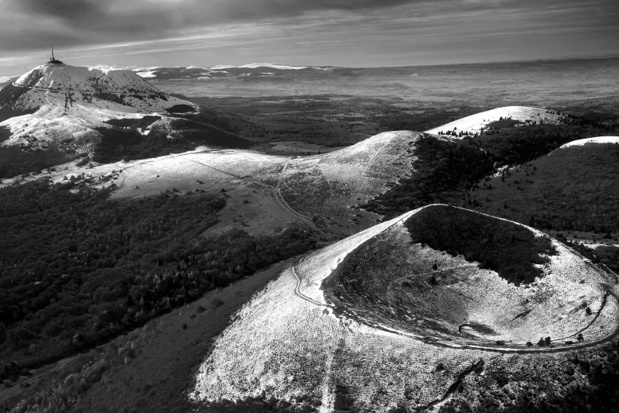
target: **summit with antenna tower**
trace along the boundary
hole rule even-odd
[[[50,44],[51,50],[51,56],[48,63],[53,64],[63,64],[63,62],[55,58],[54,53],[53,44]]]

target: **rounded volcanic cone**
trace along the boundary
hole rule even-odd
[[[284,401],[312,411],[390,411],[395,406],[406,406],[407,411],[426,411],[456,390],[464,377],[499,358],[496,354],[509,353],[509,360],[535,364],[540,353],[569,352],[604,343],[617,338],[617,277],[598,268],[563,245],[534,229],[487,215],[444,205],[430,205],[381,223],[306,256],[286,270],[242,308],[214,344],[213,350],[199,369],[191,399],[213,409],[235,400],[236,404],[259,399]],[[514,258],[525,262],[514,267]],[[512,276],[525,270],[523,278]]]
[[[537,340],[540,336],[564,339],[574,338],[592,323],[591,310],[602,311],[608,303],[606,280],[602,272],[584,263],[580,257],[544,234],[520,224],[467,210],[444,205],[431,205],[420,210],[398,226],[394,226],[367,242],[349,255],[337,274],[325,283],[327,296],[339,313],[368,324],[403,332],[427,339],[457,343],[494,342],[523,343]]]

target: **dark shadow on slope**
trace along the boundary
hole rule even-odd
[[[470,189],[474,185],[485,176],[493,171],[493,160],[490,155],[469,141],[449,141],[441,140],[429,135],[425,135],[417,140],[415,148],[409,156],[413,158],[411,176],[400,180],[397,185],[363,205],[360,208],[383,215],[385,220],[401,214],[409,210],[433,203],[458,203]]]
[[[8,127],[0,126],[0,143],[9,139],[12,135],[12,134],[9,128]]]
[[[180,105],[175,105],[165,110],[169,113],[176,114],[188,113],[192,113],[196,111],[195,110],[192,106],[188,105],[184,105],[182,104]]]
[[[26,151],[18,147],[10,146],[0,147],[0,178],[8,178],[32,172],[36,172],[62,163],[70,161],[72,157],[60,151],[54,150],[34,150]],[[0,128],[0,142],[2,141],[3,133],[2,128]]]
[[[162,118],[159,116],[145,116],[142,118],[133,118],[111,119],[105,122],[109,124],[117,127],[134,129],[141,128],[146,128],[155,122]]]
[[[36,112],[38,108],[22,110],[12,107],[19,97],[31,90],[29,88],[12,86],[14,84],[9,84],[0,90],[0,123],[15,116],[19,116]]]
[[[548,237],[537,237],[528,229],[519,225],[463,209],[440,205],[442,206],[431,206],[420,211],[407,220],[405,224],[409,231],[413,242],[428,244],[431,248],[446,252],[453,256],[460,254],[469,262],[479,262],[481,268],[490,269],[497,272],[499,276],[516,285],[532,283],[537,277],[542,276],[542,271],[533,265],[546,263],[547,258],[542,255],[552,255],[556,253]]]
[[[439,336],[445,339],[456,336],[460,337],[458,326],[468,322],[468,312],[463,304],[465,300],[462,294],[449,286],[459,281],[464,274],[456,268],[448,268],[438,271],[432,271],[432,264],[410,249],[410,238],[406,229],[394,228],[379,235],[363,244],[349,254],[332,275],[323,285],[327,301],[334,305],[334,311],[337,316],[344,316],[378,328],[384,326],[430,338]]]
[[[249,142],[231,133],[211,126],[182,119],[177,119],[172,122],[174,137],[169,137],[166,131],[153,128],[148,135],[143,135],[131,127],[137,128],[136,124],[126,125],[131,129],[126,129],[118,127],[94,129],[102,136],[100,143],[96,146],[93,160],[103,163],[149,158],[192,150],[201,145],[217,148],[246,148],[250,146]],[[141,120],[145,124],[151,121],[153,117],[146,117]],[[117,119],[112,122],[120,124]]]

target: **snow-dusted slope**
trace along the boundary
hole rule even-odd
[[[226,208],[220,213],[219,222],[211,231],[226,231],[232,228],[241,228],[252,233],[270,233],[290,222],[297,221],[326,230],[330,234],[348,235],[374,224],[378,218],[375,214],[352,206],[364,203],[387,190],[411,170],[411,158],[407,154],[414,146],[421,134],[407,131],[381,133],[355,145],[328,153],[304,157],[276,156],[245,150],[213,150],[205,149],[141,160],[78,167],[74,162],[61,165],[52,171],[41,173],[56,182],[62,182],[68,179],[82,179],[90,185],[101,186],[115,185],[114,198],[128,198],[150,196],[169,191],[180,193],[199,191],[218,192],[225,188],[227,199]],[[24,181],[22,177],[4,180],[4,185]],[[43,175],[33,175],[25,180],[32,180]]]
[[[617,302],[608,286],[613,283],[609,276],[553,240],[557,253],[542,270],[545,276],[526,287],[509,285],[492,271],[483,270],[459,256],[452,258],[421,244],[412,244],[405,222],[423,208],[363,231],[312,254],[286,270],[238,312],[232,324],[218,337],[213,350],[200,368],[191,399],[204,403],[260,397],[280,399],[303,406],[320,404],[320,411],[334,411],[334,402],[343,387],[355,406],[349,406],[351,411],[388,411],[396,406],[406,406],[408,411],[427,411],[424,407],[443,397],[462,372],[483,358],[490,363],[497,353],[542,352],[547,348],[527,346],[526,342],[550,335],[559,342],[550,351],[564,351],[602,341],[617,329]],[[382,242],[384,237],[401,241],[402,251],[410,251],[404,256],[367,256],[366,261],[390,260],[399,271],[396,277],[428,279],[435,273],[442,272],[453,278],[442,287],[448,293],[462,293],[460,304],[466,308],[462,315],[472,319],[467,323],[502,317],[501,328],[492,338],[471,338],[455,329],[452,340],[441,340],[442,325],[434,323],[423,324],[409,317],[411,325],[427,329],[427,334],[416,335],[388,327],[383,323],[367,323],[354,311],[343,308],[328,293],[330,283],[342,276],[351,255],[370,242]],[[586,338],[582,344],[565,345],[565,337],[575,340],[580,331]],[[390,304],[376,299],[366,302],[372,309]],[[357,286],[376,276],[369,274],[359,280]],[[406,265],[414,265],[418,270],[406,274]],[[469,271],[468,275],[453,275],[454,271]],[[436,365],[443,364],[444,370],[437,374]],[[594,312],[587,316],[583,303]],[[430,303],[448,307],[449,303],[436,302]],[[411,287],[393,284],[393,289]],[[394,315],[397,308],[387,307]],[[432,268],[439,261],[439,270]],[[491,298],[501,298],[493,304]]]
[[[37,67],[20,77],[12,84],[7,86],[11,92],[0,105],[17,113],[28,113],[7,119],[0,123],[0,127],[8,128],[13,136],[2,145],[23,145],[31,147],[49,147],[68,139],[83,141],[86,146],[99,135],[92,129],[102,126],[106,120],[121,118],[138,118],[150,113],[162,113],[168,108],[178,105],[191,105],[190,103],[167,95],[131,71],[105,68],[92,68],[48,63]]]
[[[308,68],[305,66],[292,66],[276,64],[262,62],[260,63],[252,63],[239,66],[239,68],[256,68],[263,67],[284,70],[297,70],[304,69]]]
[[[577,140],[564,144],[559,148],[565,148],[573,146],[582,146],[588,144],[603,144],[608,143],[619,144],[619,136],[600,136],[598,137],[586,138]]]
[[[426,131],[426,133],[437,135],[444,134],[449,131],[458,133],[461,132],[467,132],[473,134],[482,132],[490,123],[504,119],[510,118],[514,120],[522,122],[551,123],[558,123],[560,116],[558,113],[544,109],[531,107],[519,106],[508,106],[494,109],[462,118],[446,124]]]

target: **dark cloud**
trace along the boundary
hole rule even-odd
[[[22,9],[30,13],[57,18],[74,27],[87,31],[100,33],[104,32],[113,37],[129,34],[134,35],[142,33],[144,37],[170,30],[202,25],[213,25],[241,20],[258,20],[281,17],[289,17],[301,15],[307,12],[321,10],[339,10],[352,12],[361,10],[385,8],[428,0],[258,0],[251,1],[243,0],[186,0],[175,2],[147,2],[139,0],[132,0],[123,7],[116,10],[110,6],[115,0],[107,3],[93,0],[20,0],[19,4]]]
[[[360,11],[372,9],[388,8],[401,5],[419,3],[425,0],[314,0],[310,1],[304,0],[259,0],[250,2],[243,0],[226,1],[221,9],[231,18],[240,18],[244,19],[251,18],[280,17],[300,15],[310,11],[327,10]]]
[[[85,23],[95,20],[99,17],[105,16],[106,12],[101,6],[99,1],[91,0],[19,0],[19,4],[22,9],[31,13],[59,18],[66,21],[80,26]]]
[[[46,42],[50,40],[62,47],[115,42],[137,41],[172,36],[176,32],[189,29],[238,22],[253,22],[294,17],[322,10],[337,10],[350,13],[361,12],[365,10],[387,8],[412,3],[426,2],[431,0],[252,0],[184,0],[155,2],[142,0],[110,0],[106,1],[88,0],[19,0],[15,8],[32,16],[35,23],[32,27],[23,27],[17,41],[0,40],[0,47],[10,50],[21,48],[40,48],[42,39]],[[56,21],[68,30],[63,31],[38,27],[37,17],[45,17]],[[40,35],[49,31],[49,35]]]
[[[452,60],[455,52],[464,51],[485,60],[493,59],[494,53],[488,58],[487,45],[492,44],[499,53],[512,53],[517,58],[531,55],[545,43],[548,50],[564,50],[566,54],[588,53],[599,44],[614,45],[619,35],[619,0],[447,0],[0,0],[0,57],[32,50],[42,54],[50,41],[59,49],[80,49],[83,53],[89,46],[121,44],[130,46],[115,46],[117,54],[149,51],[145,42],[153,41],[154,48],[170,48],[169,53],[181,53],[182,47],[202,51],[223,44],[228,54],[236,53],[240,60],[250,53],[264,53],[264,58],[278,50],[288,50],[290,55],[308,53],[318,56],[342,57],[359,53],[359,61],[371,58],[372,54],[388,54],[407,63],[412,53],[442,56],[443,60]],[[559,33],[570,33],[570,41],[564,40]],[[459,41],[457,48],[451,51],[447,47]],[[616,46],[606,46],[606,50],[619,50]],[[533,40],[531,33],[538,35],[540,40]],[[95,51],[95,58],[100,59],[102,55]],[[168,42],[164,39],[186,39]]]
[[[399,6],[404,10],[421,10],[424,15],[432,18],[461,13],[483,13],[495,10],[500,13],[510,10],[534,18],[536,13],[551,10],[559,15],[580,9],[599,14],[600,21],[609,15],[616,16],[619,5],[618,0],[549,0],[542,2],[531,0],[249,0],[172,0],[168,1],[124,0],[18,0],[22,10],[32,14],[56,19],[75,31],[73,41],[77,44],[95,42],[124,41],[165,37],[176,31],[198,27],[213,26],[227,23],[242,22],[274,21],[299,16],[312,16],[319,12],[337,12],[351,15],[369,13],[382,13],[386,16],[391,16],[391,9]],[[24,32],[28,32],[31,28],[24,28]]]
[[[180,28],[189,23],[189,19],[178,18],[183,14],[179,10],[173,11],[167,9],[156,4],[150,5],[142,1],[136,0],[130,3],[124,2],[126,6],[115,9],[111,7],[116,0],[105,2],[94,0],[19,0],[18,10],[32,15],[33,27],[23,27],[18,40],[7,45],[10,50],[30,41],[32,47],[40,47],[41,38],[52,41],[62,47],[90,44],[103,44],[111,42],[122,42],[165,37],[173,28]],[[37,18],[47,18],[58,22],[57,27],[43,28]],[[51,32],[50,35],[40,36],[43,32]],[[193,15],[187,10],[188,16]]]

